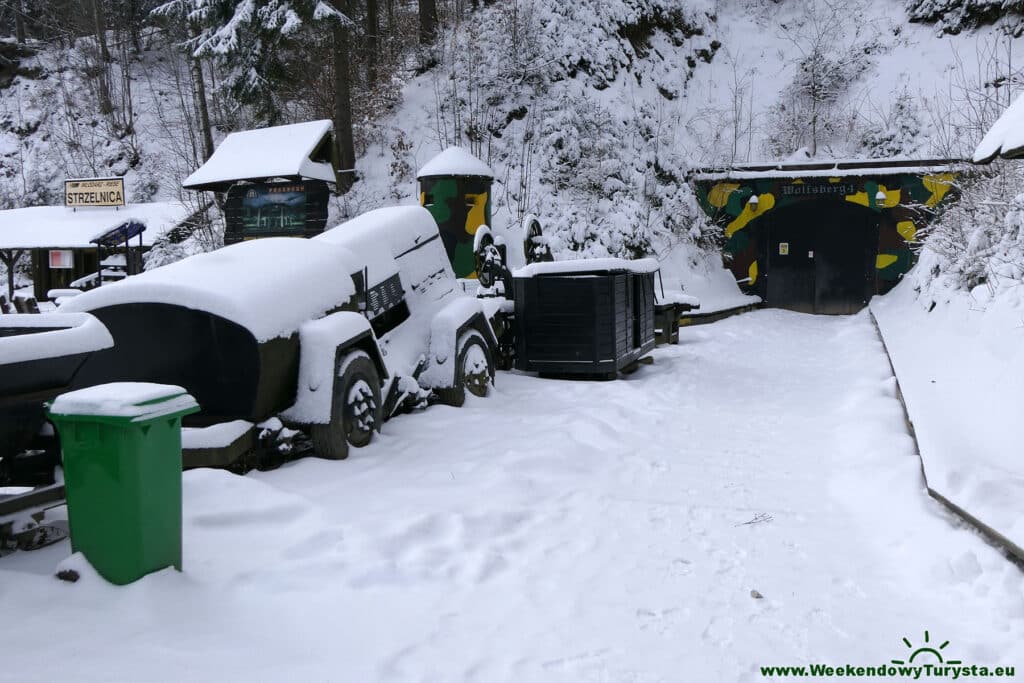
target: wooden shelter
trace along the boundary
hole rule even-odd
[[[104,208],[74,210],[59,206],[30,207],[0,211],[0,262],[4,263],[9,275],[8,288],[13,289],[13,267],[24,258],[31,259],[35,298],[40,301],[45,300],[50,290],[74,287],[85,289],[100,285],[110,275],[122,277],[142,271],[142,256],[160,236],[183,223],[192,212],[178,202],[156,202],[132,205],[122,209]]]
[[[225,193],[225,243],[229,244],[249,239],[276,236],[293,236],[312,237],[324,231],[328,216],[329,184],[337,183],[336,156],[332,122],[328,120],[313,121],[237,132],[228,135],[206,162],[183,182],[184,189]]]

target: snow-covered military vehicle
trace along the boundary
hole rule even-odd
[[[498,342],[492,323],[500,326],[500,308],[465,294],[454,275],[432,216],[420,206],[374,210],[312,238],[268,238],[244,242],[192,257],[83,294],[62,305],[61,312],[90,312],[108,328],[115,345],[90,357],[76,377],[75,388],[114,381],[146,381],[181,385],[195,397],[203,410],[187,420],[183,441],[185,466],[253,466],[275,441],[299,428],[310,436],[315,453],[326,458],[345,458],[349,447],[366,445],[385,419],[405,409],[436,401],[460,406],[467,391],[483,397],[493,381]]]

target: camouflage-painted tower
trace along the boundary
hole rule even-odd
[[[450,147],[432,159],[420,169],[417,178],[420,184],[420,204],[430,211],[438,225],[447,253],[457,277],[476,278],[473,248],[474,237],[480,225],[491,225],[491,191],[494,174],[485,163],[462,148]]]

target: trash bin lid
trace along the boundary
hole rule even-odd
[[[69,392],[58,396],[49,407],[50,415],[77,416],[87,416],[124,419],[132,422],[136,422],[174,415],[196,412],[199,408],[195,399],[179,386],[138,382],[115,382]]]

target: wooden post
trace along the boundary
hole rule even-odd
[[[20,249],[7,249],[5,250],[0,250],[0,260],[5,266],[7,273],[8,297],[12,302],[14,299],[14,269],[18,262],[24,254],[24,250]]]

